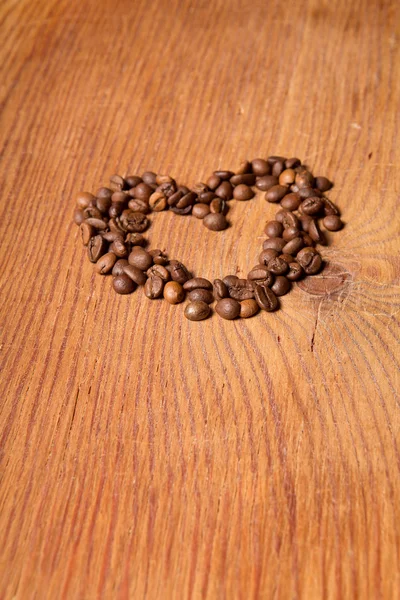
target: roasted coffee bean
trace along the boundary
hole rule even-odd
[[[316,188],[322,192],[325,192],[332,188],[332,183],[325,177],[324,177],[319,176],[315,178],[315,184]]]
[[[314,220],[313,217],[312,217],[308,215],[300,215],[299,218],[300,223],[303,231],[308,232],[311,222]]]
[[[156,177],[157,179],[157,177],[156,173],[149,171],[147,171],[142,174],[142,179],[144,183],[150,186],[157,185]]]
[[[116,254],[117,257],[121,258],[125,258],[128,256],[129,252],[127,246],[124,241],[120,238],[116,238],[110,245],[110,251],[111,251]]]
[[[159,277],[165,282],[166,282],[170,280],[170,272],[163,265],[155,264],[146,271],[147,276],[150,277],[155,277],[155,276]]]
[[[169,184],[173,183],[175,186],[175,190],[176,188],[176,183],[174,179],[169,175],[158,174],[156,177],[156,182],[157,186],[159,186],[165,184]]]
[[[314,244],[314,242],[308,233],[302,232],[302,236],[304,244],[304,246],[308,247],[312,247]]]
[[[128,260],[124,259],[120,259],[116,261],[112,270],[112,275],[114,276],[118,276],[124,274],[124,267],[128,265],[129,265]]]
[[[129,201],[128,205],[129,209],[133,211],[134,212],[139,212],[144,214],[148,214],[151,210],[149,205],[149,201],[142,199],[134,198]]]
[[[124,273],[138,285],[143,285],[146,283],[147,277],[145,273],[140,269],[139,268],[129,264],[123,267],[123,269]]]
[[[336,215],[332,214],[333,215],[328,215],[324,217],[323,222],[324,227],[329,231],[337,231],[343,228],[343,223],[340,218]],[[310,234],[311,236],[311,231]]]
[[[113,287],[116,293],[121,294],[128,294],[132,293],[135,289],[136,285],[133,280],[124,273],[124,274],[118,276],[113,279]]]
[[[193,205],[197,198],[197,195],[193,192],[189,192],[183,195],[181,199],[177,202],[176,207],[179,209],[183,209]]]
[[[179,191],[184,195],[188,194],[189,193],[193,191],[186,186],[181,185],[177,187],[177,191]],[[197,197],[197,194],[196,195]]]
[[[271,312],[277,309],[279,304],[276,296],[269,287],[259,285],[255,285],[254,294],[255,292],[255,299],[258,305],[261,309],[266,311]]]
[[[87,192],[80,192],[76,195],[75,200],[77,207],[83,210],[89,207],[92,203],[96,201],[96,198],[91,193]]]
[[[107,243],[100,234],[99,234],[90,238],[87,248],[88,248],[88,255],[89,259],[92,263],[96,263],[102,255],[106,254],[107,248]]]
[[[184,314],[186,318],[192,321],[198,321],[206,319],[210,314],[211,310],[208,304],[202,301],[193,301],[188,304],[185,308]]]
[[[249,273],[247,277],[249,281],[258,283],[262,283],[269,286],[273,283],[273,277],[267,266],[263,264],[256,265]]]
[[[324,215],[327,216],[334,215],[339,216],[340,212],[338,208],[333,202],[326,198],[323,198],[324,206]]]
[[[278,160],[280,161],[275,161],[273,165],[272,166],[272,175],[279,177],[284,170],[285,166],[284,165],[284,161],[282,161]]]
[[[265,198],[268,202],[273,203],[279,202],[288,192],[288,188],[284,186],[280,185],[275,185],[268,190],[265,195]]]
[[[127,189],[132,189],[141,183],[142,181],[141,177],[140,177],[136,175],[127,176],[125,179]]]
[[[111,199],[113,204],[116,204],[127,205],[127,204],[131,198],[131,196],[124,192],[118,191],[113,193]]]
[[[298,195],[302,201],[310,197],[322,197],[322,196],[321,192],[317,189],[310,187],[306,187],[299,189],[298,194]]]
[[[109,218],[115,219],[115,218],[120,216],[122,213],[124,209],[124,205],[115,203],[111,205],[109,210],[108,213]]]
[[[222,199],[217,197],[217,198],[213,199],[210,204],[209,207],[209,211],[212,213],[220,213],[225,215],[228,209],[226,201]]]
[[[310,197],[302,201],[299,208],[302,213],[311,216],[315,216],[321,213],[324,207],[324,204],[321,198],[315,197]]]
[[[132,233],[127,233],[125,237],[125,241],[126,243],[131,245],[132,246],[145,246],[146,244],[146,240],[142,234],[138,233],[130,232]]]
[[[252,173],[252,167],[251,163],[247,160],[244,160],[240,162],[239,166],[236,170],[235,173],[238,175],[243,174],[247,174]]]
[[[243,201],[248,200],[254,197],[254,193],[252,189],[248,186],[244,184],[239,184],[234,188],[233,192],[233,196],[236,200]]]
[[[228,288],[232,285],[236,284],[236,282],[240,279],[235,275],[228,275],[224,277],[222,281]]]
[[[96,194],[95,194],[98,199],[101,198],[111,198],[113,192],[110,188],[104,187],[100,187],[96,192]]]
[[[224,215],[220,213],[210,213],[203,218],[203,223],[209,230],[214,231],[222,231],[228,227],[228,223]]]
[[[193,207],[191,205],[185,208],[177,208],[177,206],[170,207],[170,210],[175,214],[177,214],[183,216],[191,214],[192,210]]]
[[[95,266],[95,271],[100,274],[104,275],[111,272],[117,260],[117,256],[112,252],[108,252],[99,258]]]
[[[204,217],[210,213],[210,207],[208,204],[202,203],[198,203],[193,206],[192,211],[192,215],[197,218],[199,219],[203,219]]]
[[[271,238],[274,238],[281,237],[283,233],[284,229],[282,224],[277,221],[269,221],[266,225],[264,231],[267,236]]]
[[[304,272],[303,271],[302,267],[296,262],[293,262],[289,263],[289,271],[285,274],[286,278],[290,281],[297,281],[302,277]]]
[[[183,190],[176,190],[173,194],[168,197],[167,202],[168,206],[171,207],[175,207],[178,203],[183,197],[185,195]],[[161,193],[163,192],[158,192]]]
[[[252,170],[255,175],[259,177],[263,177],[271,174],[271,166],[266,160],[259,158],[255,158],[251,163]]]
[[[211,291],[213,290],[213,286],[212,284],[208,279],[200,277],[196,277],[188,280],[183,284],[183,288],[187,291],[191,291],[195,289],[203,289]]]
[[[233,195],[233,188],[229,181],[223,181],[215,190],[215,194],[219,197],[225,200],[228,200],[232,199]]]
[[[277,251],[277,252],[281,253],[283,249],[287,242],[281,238],[279,237],[275,237],[277,238],[270,238],[264,241],[263,244],[263,249],[265,250],[270,248]]]
[[[220,317],[227,320],[232,320],[238,317],[240,313],[240,304],[238,301],[231,298],[225,298],[218,301],[215,307],[215,310]]]
[[[294,169],[299,166],[301,165],[301,160],[295,157],[294,158],[290,158],[285,160],[285,169]]]
[[[254,292],[252,284],[248,281],[244,279],[238,279],[234,284],[228,286],[229,296],[234,299],[239,301],[250,298],[254,298]]]
[[[185,292],[181,284],[176,281],[171,281],[166,283],[164,287],[163,294],[164,299],[171,304],[175,304],[179,303],[183,301],[185,297]]]
[[[235,174],[231,171],[227,170],[217,170],[219,171],[214,171],[213,175],[217,177],[222,181],[228,180]]]
[[[296,184],[292,184],[289,188],[292,193],[296,193],[296,195],[299,191],[299,189],[297,185]]]
[[[217,176],[215,175],[213,175],[207,180],[206,184],[209,189],[213,191],[214,190],[216,190],[221,183],[221,179]]]
[[[256,180],[256,176],[254,174],[250,173],[245,173],[243,174],[237,174],[232,177],[231,176],[230,183],[234,186],[243,185],[250,186],[254,185]]]
[[[256,184],[255,184],[258,189],[262,191],[267,191],[274,187],[278,185],[279,181],[277,177],[271,175],[267,175],[257,179]]]
[[[176,260],[171,260],[167,268],[170,273],[173,280],[181,284],[183,284],[191,278],[190,274],[184,265],[180,262]]]
[[[256,301],[257,300],[252,299],[248,299],[240,302],[240,317],[243,318],[249,318],[253,316],[259,312],[259,306]]]
[[[145,284],[144,288],[144,292],[147,298],[151,299],[155,299],[161,297],[163,293],[164,286],[164,282],[159,276],[153,276],[148,278]]]
[[[280,162],[285,163],[286,159],[286,157],[272,155],[267,158],[267,162],[272,166],[275,162]]]
[[[81,223],[80,228],[81,236],[83,245],[86,246],[89,244],[90,239],[94,236],[96,232],[94,228],[89,224],[86,222]]]
[[[83,210],[84,215],[86,220],[87,219],[92,218],[102,220],[102,214],[96,207],[90,206],[89,207]]]
[[[288,253],[284,253],[279,255],[279,258],[283,260],[287,263],[289,264],[293,262],[294,262],[295,259],[294,259],[293,255],[287,254]]]
[[[300,236],[301,233],[298,227],[289,227],[283,230],[282,236],[285,241],[288,242],[293,239]]]
[[[296,174],[294,170],[292,169],[284,169],[279,176],[279,184],[285,186],[289,186],[294,183]]]
[[[291,211],[297,210],[300,206],[301,200],[298,194],[292,193],[290,193],[283,197],[281,201],[280,202],[281,206],[285,209]]]
[[[300,237],[296,237],[291,240],[287,242],[285,246],[283,247],[282,252],[287,254],[294,255],[294,256],[303,248],[304,244],[304,240]]]
[[[282,209],[276,213],[275,218],[277,221],[282,223],[285,229],[290,227],[294,227],[299,228],[299,220],[295,214],[293,212],[285,210]]]
[[[214,295],[217,300],[222,299],[228,297],[229,293],[228,289],[226,285],[223,281],[219,279],[215,279],[213,287]]]
[[[120,234],[120,237],[124,237],[126,233],[126,231],[122,228],[119,217],[117,217],[117,218],[109,220],[108,225],[111,231]]]
[[[271,289],[274,293],[275,295],[279,297],[284,295],[288,293],[290,290],[292,286],[291,282],[287,279],[287,277],[281,275],[276,277],[274,283],[271,287]]]
[[[109,210],[110,209],[112,204],[111,197],[101,197],[96,199],[96,208],[104,215],[108,214]]]
[[[155,192],[150,196],[149,201],[149,206],[152,211],[156,212],[160,212],[166,209],[167,207],[167,200],[165,195],[161,192]]]
[[[73,217],[74,223],[79,226],[80,225],[84,222],[85,218],[85,217],[84,213],[82,209],[75,209]]]
[[[149,250],[150,255],[154,258],[153,259],[154,264],[164,266],[168,263],[168,258],[167,256],[162,250],[158,249],[152,249],[154,250]]]
[[[271,248],[268,248],[263,250],[260,254],[258,258],[260,264],[263,264],[267,265],[269,261],[273,258],[277,257],[280,253],[276,250]]]
[[[202,182],[199,182],[195,183],[192,189],[198,195],[203,194],[201,193],[206,193],[210,191],[207,185],[208,184],[206,184]]]
[[[154,191],[152,187],[151,187],[147,184],[143,182],[138,184],[134,189],[133,187],[133,197],[137,199],[143,199],[148,200]]]
[[[126,183],[124,179],[124,178],[119,175],[115,174],[117,175],[112,175],[110,178],[110,188],[114,191],[121,191],[126,188]]]
[[[282,275],[288,271],[288,263],[280,257],[275,257],[277,258],[272,258],[269,262],[267,266],[269,271],[275,275]]]
[[[153,258],[149,252],[138,246],[135,246],[130,253],[128,258],[129,264],[137,267],[143,271],[147,271],[151,267],[153,263]]]
[[[103,231],[107,228],[107,224],[101,219],[91,217],[87,219],[86,218],[86,223],[93,227],[95,229],[99,231]]]
[[[314,242],[321,244],[325,244],[325,237],[323,233],[322,233],[316,220],[313,220],[310,224],[308,231],[308,234]]]
[[[322,259],[319,253],[312,247],[304,247],[298,254],[296,258],[297,262],[301,265],[307,275],[312,275],[318,272],[322,265]]]
[[[201,301],[210,304],[214,301],[214,297],[211,291],[204,289],[194,289],[188,293],[188,297],[190,301]]]
[[[140,233],[146,230],[149,224],[149,221],[146,216],[142,213],[138,212],[134,212],[129,209],[125,209],[120,218],[121,225],[126,231],[131,232],[138,232]]]
[[[205,204],[210,204],[213,199],[217,197],[215,193],[210,191],[202,193],[198,196],[198,201]]]
[[[314,177],[309,171],[305,170],[301,172],[296,173],[295,182],[299,189],[306,187],[313,187],[314,181]]]

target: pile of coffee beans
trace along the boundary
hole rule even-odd
[[[74,221],[80,227],[82,242],[87,248],[89,260],[95,264],[95,270],[102,275],[112,274],[112,286],[118,294],[130,294],[139,286],[143,286],[146,297],[150,299],[163,298],[171,304],[182,303],[186,297],[190,300],[185,309],[185,317],[193,321],[203,320],[211,314],[210,305],[216,300],[215,312],[224,319],[249,318],[261,310],[270,312],[279,308],[279,297],[289,293],[293,282],[319,272],[324,265],[321,256],[314,246],[327,243],[323,229],[331,232],[340,230],[343,226],[338,207],[324,195],[333,185],[326,177],[314,177],[310,171],[299,159],[272,156],[243,162],[236,171],[217,170],[203,183],[198,183],[191,189],[179,184],[170,175],[161,175],[148,171],[139,176],[112,176],[108,187],[101,187],[95,193],[81,192],[77,194]],[[182,262],[170,259],[161,249],[146,250],[147,240],[142,234],[150,226],[149,213],[170,210],[180,216],[194,215],[211,231],[221,231],[228,227],[227,214],[230,200],[247,201],[253,198],[257,190],[265,192],[265,201],[280,205],[273,220],[267,222],[264,230],[266,235],[258,261],[245,278],[229,275],[212,283],[205,278],[192,276]]]

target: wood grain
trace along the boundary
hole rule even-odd
[[[1,10],[1,190],[1,386],[0,597],[5,599],[184,598],[392,599],[400,597],[399,420],[399,131],[400,97],[399,6],[394,0],[271,2],[79,0],[4,0]],[[132,173],[150,169],[171,173],[190,185],[218,167],[233,168],[243,159],[271,154],[298,155],[316,172],[336,181],[330,197],[341,206],[347,226],[324,252],[329,265],[322,275],[299,286],[283,300],[283,310],[244,322],[224,322],[216,317],[199,324],[183,318],[183,307],[148,301],[140,292],[127,298],[114,295],[108,278],[97,277],[87,261],[71,219],[74,193],[80,189],[94,190],[114,172]],[[231,209],[232,228],[220,234],[210,233],[197,220],[166,214],[155,217],[149,233],[153,247],[164,247],[199,275],[212,278],[231,272],[247,273],[258,253],[264,222],[274,211],[261,197]]]

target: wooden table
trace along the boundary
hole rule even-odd
[[[398,4],[393,0],[278,2],[149,2],[69,0],[5,0],[2,5],[1,92],[2,203],[1,208],[1,397],[0,593],[1,599],[251,599],[392,599],[400,597],[399,408],[399,92],[400,68]],[[219,168],[234,169],[243,158],[272,154],[299,156],[317,173],[332,178],[336,184],[329,197],[340,205],[347,225],[323,252],[329,265],[322,275],[298,285],[282,302],[283,310],[246,321],[224,322],[215,315],[203,323],[191,323],[183,317],[183,307],[148,301],[141,291],[125,298],[112,293],[110,279],[94,274],[72,221],[74,196],[79,189],[96,190],[113,172],[138,173],[148,169],[171,174],[190,185]],[[275,213],[260,195],[255,201],[236,203],[228,214],[233,226],[219,235],[207,230],[200,221],[167,213],[156,215],[149,233],[151,243],[186,263],[195,274],[213,278],[231,273],[246,274],[257,260],[265,220]]]

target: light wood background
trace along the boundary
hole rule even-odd
[[[308,599],[392,599],[400,597],[399,408],[399,149],[400,13],[394,0],[355,0],[288,2],[73,0],[3,0],[1,62],[1,378],[0,598],[5,599]],[[233,168],[244,158],[271,154],[298,155],[316,172],[336,181],[330,196],[342,209],[347,226],[324,252],[330,267],[320,276],[304,283],[283,299],[283,311],[233,323],[214,317],[200,324],[186,321],[182,307],[148,301],[141,292],[125,298],[112,293],[110,279],[94,275],[72,222],[73,194],[81,189],[94,190],[116,171],[127,174],[153,169],[192,184],[218,167]],[[159,214],[148,233],[153,245],[184,261],[196,274],[212,278],[231,273],[245,273],[256,263],[264,222],[275,210],[260,197],[233,207],[231,229],[215,235],[195,219]]]

